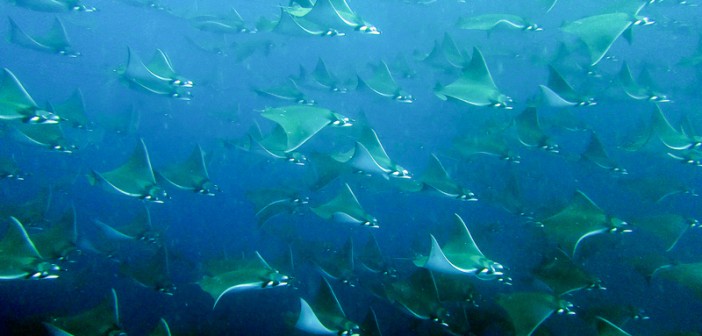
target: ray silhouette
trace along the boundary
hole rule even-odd
[[[654,277],[660,277],[675,282],[688,289],[698,300],[702,300],[702,263],[682,263],[680,264],[674,264],[658,268],[652,275]]]
[[[570,310],[573,306],[572,304],[548,293],[530,292],[519,292],[510,294],[503,294],[498,298],[497,302],[508,314],[512,322],[516,336],[531,336],[541,324],[551,316],[556,313],[561,314],[565,313],[570,314],[575,314]]]
[[[172,295],[176,288],[171,279],[168,251],[165,244],[160,244],[155,251],[147,251],[135,257],[130,258],[121,262],[120,267],[120,271],[132,279],[137,283],[144,287],[155,290],[166,295]]]
[[[59,18],[55,18],[49,31],[44,36],[31,36],[26,33],[19,27],[15,21],[9,18],[10,26],[10,42],[14,43],[23,47],[44,52],[68,56],[69,57],[76,57],[81,54],[75,51],[71,46],[63,24]]]
[[[14,159],[14,155],[9,157],[0,157],[0,180],[5,179],[11,179],[20,180],[20,181],[25,179],[25,173],[20,169],[18,165]]]
[[[465,187],[460,185],[451,178],[446,171],[439,160],[436,155],[432,154],[429,161],[427,169],[419,180],[423,184],[425,189],[430,189],[442,195],[459,200],[472,201],[478,201],[474,193]]]
[[[51,105],[54,112],[56,114],[61,118],[66,120],[66,122],[76,128],[87,129],[90,123],[86,115],[83,95],[81,89],[76,89],[70,97],[61,103]]]
[[[348,285],[352,287],[356,287],[355,264],[355,256],[352,237],[349,238],[341,249],[332,252],[325,256],[315,256],[315,262],[322,274],[323,274],[327,277]]]
[[[350,86],[343,82],[334,74],[330,72],[325,62],[320,58],[319,58],[314,70],[309,74],[311,80],[319,86],[332,92],[343,93],[348,92]]]
[[[628,227],[628,223],[616,217],[610,215],[606,213],[601,209],[588,197],[583,192],[578,190],[575,193],[569,204],[557,213],[544,219],[539,222],[543,227],[546,234],[551,240],[558,244],[565,254],[572,258],[576,255],[579,246],[583,240],[591,236],[604,233],[626,233],[632,231]]]
[[[619,79],[626,94],[633,99],[638,100],[644,100],[659,103],[663,103],[671,101],[666,94],[663,93],[656,89],[654,82],[646,68],[643,68],[637,80],[634,79],[628,64],[624,62],[619,73]]]
[[[207,168],[205,162],[205,153],[199,145],[196,145],[195,149],[187,160],[158,171],[159,176],[178,188],[209,196],[213,196],[219,191],[219,187],[210,180]]]
[[[27,279],[53,279],[58,277],[57,271],[61,271],[57,266],[45,261],[34,244],[21,222],[14,217],[9,217],[8,225],[3,236],[0,239],[0,280]]]
[[[145,143],[140,139],[133,153],[126,163],[110,171],[99,173],[95,171],[88,175],[89,182],[93,185],[100,183],[110,190],[116,191],[117,193],[151,202],[162,203],[167,194],[157,182],[155,178]]]
[[[370,235],[370,237],[358,255],[358,259],[362,267],[367,270],[374,273],[385,275],[385,276],[396,277],[397,270],[388,263],[387,259],[383,255],[379,245],[374,235]]]
[[[686,134],[677,130],[677,129],[673,127],[663,113],[663,112],[657,104],[652,115],[652,124],[654,133],[663,144],[670,149],[678,151],[699,147],[702,145],[702,137],[694,134]]]
[[[12,0],[11,2],[18,6],[27,8],[35,11],[46,12],[92,12],[96,11],[96,8],[82,4],[80,0]]]
[[[116,291],[112,289],[109,296],[96,306],[80,313],[73,315],[52,318],[44,324],[53,335],[119,335],[125,333],[121,326],[120,320],[119,307]]]
[[[282,100],[291,101],[303,105],[314,105],[317,103],[305,95],[298,87],[296,83],[292,79],[288,78],[278,85],[274,85],[266,88],[257,88],[253,91],[262,96],[270,97]]]
[[[450,72],[457,69],[462,69],[469,65],[469,57],[466,51],[460,49],[452,37],[447,33],[445,33],[442,42],[435,41],[433,49],[427,55],[419,55],[415,51],[415,58],[416,58],[446,72]]]
[[[589,161],[600,167],[617,174],[627,175],[628,171],[624,168],[620,167],[615,161],[610,158],[601,142],[600,141],[598,136],[593,132],[591,132],[590,141],[584,152],[581,155],[581,159]]]
[[[118,226],[111,226],[98,220],[94,221],[98,227],[106,236],[106,238],[114,240],[126,240],[143,241],[151,243],[160,243],[162,232],[153,227],[150,212],[147,206],[144,204],[138,207],[140,209],[132,219],[126,224]]]
[[[259,189],[246,192],[247,197],[254,205],[255,215],[258,221],[259,226],[263,226],[272,218],[280,214],[285,213],[292,214],[297,212],[309,202],[309,198],[301,196],[299,192],[293,189],[275,188],[270,189]]]
[[[236,9],[232,8],[224,13],[207,15],[207,14],[192,15],[187,19],[193,27],[199,30],[209,32],[225,34],[242,33],[255,33],[256,31],[247,27],[244,20]]]
[[[383,336],[378,322],[377,316],[373,308],[369,308],[368,312],[364,320],[360,325],[360,331],[362,335],[367,336]]]
[[[693,218],[689,218],[678,214],[667,213],[665,214],[650,216],[634,220],[632,223],[635,227],[640,229],[656,237],[662,242],[666,252],[671,251],[676,245],[682,237],[690,228],[694,228],[699,226],[699,221]]]
[[[66,260],[71,260],[71,256],[79,252],[77,244],[78,239],[77,234],[75,207],[72,205],[59,219],[53,222],[49,228],[30,235],[30,237],[42,257],[48,260],[55,260],[59,261]]]
[[[311,22],[314,22],[320,25],[342,31],[349,27],[356,31],[366,34],[373,35],[381,34],[378,28],[364,20],[354,11],[349,6],[346,0],[320,0],[315,2],[313,6],[306,10],[302,10],[303,18]]]
[[[331,286],[326,279],[322,278],[315,298],[311,305],[304,299],[300,297],[301,309],[298,319],[295,324],[295,328],[302,331],[318,335],[357,335],[359,326],[347,318]]]
[[[587,273],[583,268],[574,262],[563,252],[556,250],[545,255],[539,265],[534,269],[533,274],[536,278],[548,285],[553,291],[554,295],[559,296],[579,290],[593,288],[604,289],[601,284],[601,281]]]
[[[446,319],[448,316],[446,308],[441,304],[432,273],[426,269],[419,268],[412,273],[408,278],[395,281],[385,287],[385,294],[390,302],[397,304],[405,312],[411,316],[418,319],[431,321],[446,326]]]
[[[39,146],[47,149],[53,151],[65,153],[71,153],[77,150],[77,146],[69,141],[65,136],[63,131],[62,124],[49,123],[39,124],[33,124],[19,123],[14,125],[14,126],[17,131],[17,138],[29,144]]]
[[[511,109],[509,105],[512,100],[500,91],[495,84],[487,66],[484,58],[478,47],[473,47],[473,55],[470,62],[464,69],[461,77],[452,83],[445,86],[439,85],[434,89],[434,93],[442,100],[446,100],[450,98],[467,104],[477,106],[487,106]]]
[[[348,184],[345,184],[339,194],[331,200],[319,206],[311,208],[312,212],[324,219],[366,227],[375,228],[379,228],[377,218],[367,213],[362,207]]]
[[[414,102],[414,97],[399,86],[393,77],[388,66],[384,61],[380,61],[380,63],[376,65],[371,65],[373,76],[363,78],[359,76],[358,79],[358,88],[365,88],[381,96],[393,99],[393,100],[404,103],[410,103]]]
[[[460,156],[467,158],[480,154],[495,157],[501,160],[515,163],[519,163],[521,159],[519,155],[509,148],[505,137],[499,132],[488,132],[477,135],[467,135],[454,139],[453,144],[453,148]]]
[[[539,25],[532,23],[520,16],[509,14],[483,14],[483,15],[460,17],[456,25],[459,29],[474,30],[481,30],[489,32],[498,29],[512,29],[526,31],[539,31],[543,30]]]
[[[515,117],[515,125],[519,141],[526,146],[536,148],[553,153],[559,153],[560,149],[558,144],[553,141],[549,136],[545,134],[539,120],[537,108],[533,107],[527,107],[524,111]]]

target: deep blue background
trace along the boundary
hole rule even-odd
[[[255,120],[267,128],[271,125],[256,114],[263,108],[288,104],[255,95],[253,87],[265,87],[298,73],[300,65],[311,70],[321,56],[332,71],[343,78],[371,74],[367,64],[403,55],[418,74],[413,80],[396,77],[399,84],[417,98],[414,104],[402,104],[365,92],[334,94],[302,87],[322,106],[356,118],[363,110],[392,158],[420,177],[431,153],[437,153],[452,177],[474,189],[481,201],[467,204],[429,194],[408,194],[393,188],[380,179],[349,179],[362,205],[379,219],[381,228],[373,232],[387,256],[395,258],[404,275],[412,270],[413,240],[426,248],[429,232],[441,240],[454,212],[463,216],[483,253],[507,266],[515,286],[480,283],[484,310],[497,309],[492,301],[497,293],[540,288],[529,274],[548,244],[541,230],[523,218],[510,214],[483,196],[501,191],[511,173],[518,177],[525,202],[544,213],[553,213],[566,204],[575,189],[583,190],[603,209],[624,219],[666,211],[700,217],[699,199],[684,195],[673,196],[660,204],[649,205],[616,182],[618,178],[577,157],[587,144],[588,133],[552,130],[566,153],[556,156],[520,147],[512,131],[505,132],[512,147],[522,155],[522,163],[513,166],[486,156],[464,161],[449,151],[452,139],[462,134],[476,134],[493,121],[509,122],[548,79],[547,63],[561,41],[577,44],[574,38],[557,29],[562,23],[609,11],[609,1],[560,1],[549,14],[538,1],[442,1],[424,6],[395,1],[351,0],[351,7],[383,31],[378,37],[350,34],[342,38],[290,37],[269,33],[227,35],[228,42],[271,41],[274,46],[267,57],[260,51],[244,61],[200,51],[185,39],[213,39],[213,34],[197,31],[185,19],[160,11],[130,6],[117,1],[88,2],[100,10],[94,13],[59,13],[74,47],[83,54],[78,59],[49,55],[0,40],[0,65],[16,74],[37,102],[62,101],[77,88],[83,90],[88,117],[96,124],[94,132],[68,131],[75,139],[98,138],[71,155],[55,153],[16,141],[9,130],[0,140],[0,155],[13,155],[22,169],[32,174],[24,181],[0,181],[0,203],[30,199],[42,186],[57,185],[49,218],[71,202],[75,203],[80,227],[90,226],[96,218],[117,223],[136,213],[140,202],[87,185],[85,173],[114,169],[130,155],[139,137],[145,140],[155,169],[183,160],[198,143],[210,154],[210,176],[224,191],[212,198],[169,189],[173,199],[162,205],[150,205],[154,223],[166,229],[176,293],[172,298],[142,287],[120,274],[117,265],[99,256],[87,254],[75,268],[81,272],[54,281],[0,282],[0,333],[10,333],[48,316],[77,312],[98,303],[113,287],[118,292],[123,325],[130,334],[146,334],[161,316],[170,322],[172,330],[202,334],[287,334],[299,308],[298,297],[312,298],[319,278],[313,267],[299,260],[299,290],[289,288],[238,294],[225,298],[213,312],[211,299],[194,284],[200,275],[200,263],[215,256],[259,252],[271,260],[284,257],[288,241],[278,232],[294,228],[296,239],[308,242],[326,241],[340,248],[350,234],[361,247],[369,233],[322,220],[308,211],[299,216],[276,217],[267,230],[258,229],[252,204],[245,198],[245,191],[286,184],[304,190],[314,206],[332,198],[342,184],[338,181],[318,192],[306,191],[312,170],[221,146],[221,140],[242,137]],[[653,104],[628,100],[614,79],[624,59],[635,70],[647,64],[664,91],[670,92],[675,102],[662,107],[674,122],[684,115],[700,126],[698,69],[676,65],[681,58],[695,53],[701,9],[666,1],[643,10],[659,23],[649,27],[635,27],[633,45],[619,39],[608,54],[615,56],[596,66],[602,79],[587,78],[582,71],[568,71],[565,76],[579,87],[590,87],[601,104],[571,112],[596,132],[612,158],[636,177],[666,176],[693,188],[701,183],[699,168],[683,165],[666,157],[659,143],[647,152],[628,153],[615,146],[649,119]],[[623,238],[593,237],[583,266],[606,283],[607,291],[580,292],[568,297],[582,310],[599,303],[630,304],[644,308],[652,320],[627,324],[624,329],[636,335],[658,335],[666,331],[702,329],[697,313],[702,306],[684,287],[657,278],[650,284],[625,261],[647,251],[656,240],[636,232]],[[481,48],[498,88],[515,99],[515,110],[507,111],[442,102],[431,92],[436,83],[448,84],[457,78],[413,59],[413,52],[427,53],[448,31],[462,49]],[[194,98],[187,102],[137,92],[120,83],[113,70],[126,61],[128,46],[146,60],[158,47],[167,52],[178,72],[195,81]],[[421,332],[408,316],[362,290],[333,284],[348,315],[357,322],[363,319],[369,305],[376,308],[382,329],[388,334]],[[527,17],[545,27],[543,32],[498,31],[490,33],[457,30],[454,25],[459,16],[507,12]],[[203,13],[236,8],[251,26],[261,16],[272,18],[279,13],[278,2],[251,1],[198,3]],[[2,2],[0,12],[12,18],[31,35],[47,30],[55,14],[35,12]],[[141,114],[137,133],[121,136],[107,129],[106,118],[126,113],[132,106]],[[688,232],[669,255],[680,262],[700,262],[699,232]],[[323,131],[303,151],[329,148],[330,143],[345,150],[353,144],[353,132]],[[556,317],[546,323],[555,334],[588,334],[578,318]],[[165,3],[176,13],[187,12],[193,5],[186,1]],[[561,111],[544,107],[543,116],[557,116]],[[7,36],[8,24],[1,24],[0,36]],[[224,117],[237,109],[236,120]]]

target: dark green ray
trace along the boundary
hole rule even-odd
[[[618,76],[624,90],[627,95],[633,99],[638,100],[644,100],[659,103],[671,102],[667,95],[657,90],[649,73],[646,68],[642,69],[638,79],[638,81],[634,79],[628,64],[624,62]]]
[[[210,32],[226,34],[241,33],[254,33],[255,31],[247,27],[244,20],[235,8],[231,8],[230,10],[220,14],[212,14],[194,15],[189,17],[188,20],[193,27],[200,30]]]
[[[678,214],[668,214],[656,215],[633,220],[632,223],[636,228],[641,228],[642,230],[651,234],[658,238],[663,244],[667,252],[673,249],[685,233],[691,228],[699,226],[699,221],[695,219],[682,216]]]
[[[238,260],[215,260],[206,264],[206,268],[207,274],[202,277],[197,283],[201,289],[211,295],[214,300],[213,309],[217,306],[218,302],[227,294],[250,290],[273,288],[287,285],[290,279],[288,275],[281,274],[278,270],[271,267],[258,252],[254,252],[256,257]]]
[[[176,288],[171,279],[171,275],[168,251],[165,244],[160,244],[155,251],[145,251],[146,255],[140,255],[121,262],[120,267],[120,271],[142,286],[147,288],[152,289],[164,294],[172,295]]]
[[[446,171],[439,160],[436,155],[432,154],[429,161],[427,169],[419,180],[425,187],[435,191],[442,195],[460,200],[473,201],[478,201],[474,193],[465,187],[460,185],[451,178]]]
[[[351,119],[326,108],[306,106],[293,106],[295,105],[276,108],[266,108],[261,114],[263,117],[273,121],[281,127],[285,135],[286,141],[285,145],[280,148],[275,148],[286,152],[290,152],[296,150],[327,126],[336,127],[345,127],[353,125]]]
[[[82,4],[80,0],[11,0],[10,2],[15,4],[18,6],[27,8],[35,11],[46,12],[93,12],[97,10],[93,7]]]
[[[259,88],[253,89],[257,94],[282,100],[292,101],[298,104],[305,105],[316,105],[315,101],[309,98],[301,91],[293,80],[288,78],[279,84],[265,88]]]
[[[316,256],[315,261],[321,272],[329,278],[336,280],[342,283],[347,284],[353,287],[356,286],[355,265],[355,257],[353,244],[353,240],[350,236],[349,238],[341,249],[332,252],[325,256]]]
[[[15,21],[9,18],[10,24],[10,42],[17,44],[23,47],[49,53],[58,54],[73,57],[79,56],[80,54],[72,49],[63,24],[59,18],[55,18],[52,26],[48,32],[42,36],[31,36],[26,33],[17,25]]]
[[[674,264],[667,267],[661,267],[652,275],[655,277],[660,277],[675,282],[688,289],[697,299],[702,300],[702,263],[686,263],[682,264]]]
[[[516,336],[531,336],[539,326],[554,313],[562,313],[575,314],[568,310],[574,305],[551,294],[535,292],[519,292],[511,294],[501,294],[496,302],[507,312],[512,322]]]
[[[119,307],[116,291],[112,289],[110,295],[97,306],[75,315],[53,318],[44,324],[51,333],[57,335],[70,335],[93,336],[116,335],[126,334],[121,327],[119,313]]]
[[[624,233],[632,231],[628,228],[628,223],[606,213],[601,209],[582,192],[577,190],[571,200],[570,204],[552,216],[540,221],[547,236],[558,245],[569,257],[573,258],[576,254],[578,247],[583,240],[591,236],[604,233]]]
[[[70,260],[70,256],[74,253],[79,253],[77,243],[78,239],[77,234],[75,206],[71,206],[57,221],[53,222],[49,228],[31,235],[30,236],[41,256],[50,260]]]
[[[143,92],[175,98],[185,100],[191,100],[191,93],[188,89],[192,87],[192,82],[181,78],[171,72],[170,63],[165,55],[159,48],[149,64],[154,68],[149,68],[141,59],[141,58],[128,47],[128,59],[125,66],[116,70],[118,74],[130,87]]]
[[[296,329],[310,333],[320,335],[358,335],[358,325],[347,318],[331,286],[326,279],[322,278],[315,298],[310,305],[305,299],[300,298],[301,306],[301,310],[295,326]]]
[[[385,294],[390,302],[397,304],[404,311],[414,318],[425,320],[430,320],[436,323],[445,324],[445,320],[447,316],[447,312],[445,308],[439,300],[439,296],[435,282],[432,274],[429,270],[420,268],[414,271],[408,278],[399,280],[391,283],[385,287]]]
[[[362,78],[359,75],[358,82],[359,88],[367,88],[371,91],[381,96],[390,98],[396,101],[404,103],[413,103],[414,97],[399,86],[393,77],[387,65],[384,61],[380,61],[380,63],[376,65],[371,65],[373,72],[373,76]]]
[[[454,139],[453,144],[453,149],[462,156],[468,158],[480,154],[497,157],[501,160],[507,161],[515,163],[519,163],[521,158],[509,148],[505,137],[501,134],[497,132],[489,132],[484,134],[474,135],[467,135]]]
[[[14,217],[9,217],[8,225],[6,230],[0,241],[0,280],[27,279],[31,278],[34,279],[45,278],[52,279],[58,277],[54,272],[60,270],[56,266],[45,262],[21,222]]]
[[[263,225],[273,217],[283,213],[291,214],[297,212],[300,208],[308,203],[308,197],[303,197],[296,190],[279,188],[271,189],[259,189],[246,192],[247,197],[254,205],[255,216],[257,217],[259,226]]]
[[[556,296],[560,296],[564,294],[583,289],[596,288],[605,288],[601,286],[601,281],[587,273],[582,267],[578,265],[560,250],[557,250],[544,256],[540,264],[534,269],[533,274],[536,278],[548,285]]]
[[[197,145],[187,160],[158,171],[159,175],[173,185],[180,189],[192,191],[196,193],[212,196],[219,191],[219,187],[210,180],[205,161],[205,153],[199,145]]]
[[[678,151],[702,146],[702,137],[692,134],[686,134],[677,130],[677,129],[673,127],[663,113],[663,112],[657,104],[652,114],[652,124],[654,133],[663,144],[670,149]]]
[[[53,123],[35,124],[18,123],[19,124],[14,124],[20,139],[27,143],[43,147],[52,151],[67,153],[71,153],[77,149],[76,145],[70,142],[65,136],[63,130],[62,125]]]
[[[535,107],[527,107],[524,111],[515,117],[515,125],[519,141],[525,146],[537,148],[552,153],[558,153],[560,150],[558,144],[554,143],[552,139],[547,135],[545,133],[539,121],[538,112]]]
[[[634,25],[646,25],[654,23],[645,17],[637,17],[638,13],[645,4],[645,2],[639,2],[635,4],[635,8],[622,8],[625,12],[615,12],[587,17],[568,23],[561,28],[564,32],[572,34],[579,38],[586,46],[590,54],[591,61],[589,65],[594,66],[599,63],[606,54],[616,40],[623,35],[630,36],[630,33],[624,33]]]
[[[153,202],[162,203],[167,194],[156,181],[144,140],[140,139],[136,146],[135,150],[126,163],[108,172],[100,173],[94,171],[88,177],[92,185],[103,181],[105,185],[120,194]]]
[[[26,123],[35,124],[53,124],[57,123],[61,120],[59,116],[48,111],[39,108],[38,106],[15,75],[8,68],[3,68],[0,78],[0,120],[20,120]]]
[[[376,239],[374,235],[370,235],[370,237],[358,255],[358,259],[361,265],[367,270],[371,272],[389,276],[395,278],[397,270],[392,267],[384,257]]]
[[[9,157],[0,157],[0,180],[7,179],[24,180],[25,174],[19,167],[15,160],[13,155]]]
[[[464,69],[461,77],[452,83],[445,86],[438,85],[433,91],[441,100],[454,99],[470,105],[481,106],[487,106],[511,109],[508,105],[512,100],[500,91],[495,84],[486,64],[484,57],[478,48],[474,46],[472,60]]]
[[[543,29],[538,25],[529,22],[522,17],[511,14],[483,14],[483,15],[460,17],[456,25],[459,29],[491,31],[500,28],[509,29],[513,29],[527,31],[539,31]]]
[[[374,228],[378,228],[378,220],[373,216],[367,213],[362,207],[348,184],[345,184],[339,194],[334,198],[326,203],[316,207],[312,207],[311,210],[320,217],[329,220]]]
[[[611,172],[620,174],[627,175],[628,173],[626,169],[619,166],[615,161],[610,158],[601,142],[600,141],[598,136],[593,132],[591,134],[590,141],[584,152],[581,154],[581,158],[591,162],[598,166],[607,170]]]
[[[76,89],[70,97],[64,101],[57,104],[52,104],[53,111],[63,119],[64,119],[75,128],[87,129],[89,125],[89,121],[86,115],[83,95],[81,89]]]

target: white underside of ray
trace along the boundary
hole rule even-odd
[[[369,151],[364,145],[357,141],[355,149],[353,156],[346,163],[352,167],[365,173],[370,174],[377,174],[383,176],[387,179],[387,175],[391,170],[387,168],[380,165]]]
[[[429,255],[423,264],[415,262],[416,265],[420,267],[426,268],[433,271],[450,274],[464,274],[462,275],[473,273],[477,271],[477,269],[464,269],[457,266],[450,261],[444,253],[434,236],[431,235],[432,245],[431,250]]]
[[[254,282],[252,283],[247,283],[239,284],[229,287],[225,290],[221,292],[217,298],[216,298],[212,309],[215,309],[217,305],[221,298],[227,294],[240,292],[253,289],[263,289],[263,282]]]
[[[557,93],[548,87],[543,85],[539,85],[542,95],[549,106],[558,108],[571,107],[577,105],[577,102],[569,101],[562,97]]]
[[[337,335],[338,331],[330,329],[323,325],[315,313],[309,305],[304,299],[300,298],[301,310],[297,321],[294,328],[317,335]]]
[[[365,220],[360,219],[353,216],[345,212],[339,211],[337,211],[333,213],[331,217],[335,222],[353,224],[359,224],[359,225],[365,222]]]

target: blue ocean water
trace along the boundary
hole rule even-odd
[[[661,145],[650,119],[657,105],[693,148],[700,134],[685,134],[680,128],[700,129],[700,73],[698,40],[700,7],[698,2],[666,0],[648,4],[637,14],[657,22],[649,26],[632,26],[632,40],[617,37],[603,59],[593,66],[583,41],[561,29],[568,23],[596,15],[628,11],[637,1],[558,1],[552,9],[542,1],[399,1],[346,0],[355,13],[381,30],[381,35],[365,35],[343,25],[347,36],[297,36],[281,30],[217,34],[196,28],[194,14],[223,15],[235,7],[251,31],[262,17],[277,21],[285,2],[163,1],[163,10],[121,1],[86,1],[96,12],[39,12],[4,0],[0,10],[31,36],[44,34],[58,16],[78,56],[73,58],[27,48],[6,38],[0,41],[0,66],[11,71],[40,106],[63,101],[79,88],[82,92],[89,125],[86,130],[62,126],[67,139],[79,147],[72,153],[60,153],[20,138],[14,121],[1,121],[0,158],[12,159],[24,174],[24,180],[0,179],[0,213],[3,217],[2,232],[18,210],[5,210],[36,198],[44,190],[52,190],[40,224],[23,223],[30,235],[43,230],[71,206],[75,207],[80,253],[61,265],[59,278],[0,280],[0,335],[48,334],[42,322],[86,311],[103,301],[113,288],[119,299],[119,326],[130,335],[148,335],[162,317],[175,335],[252,335],[307,334],[294,328],[302,298],[312,303],[322,276],[318,263],[336,256],[351,236],[358,255],[372,233],[386,257],[399,272],[395,279],[364,272],[356,260],[353,286],[329,280],[348,319],[360,324],[372,306],[383,334],[430,335],[440,334],[514,335],[511,318],[498,299],[519,292],[552,293],[533,271],[549,252],[562,247],[538,225],[569,205],[577,190],[588,196],[606,215],[630,222],[633,232],[620,235],[599,234],[584,238],[572,260],[607,289],[583,289],[560,296],[574,305],[575,316],[553,313],[536,334],[598,335],[592,316],[605,306],[641,310],[649,319],[613,321],[631,335],[659,335],[702,331],[700,318],[702,279],[699,275],[676,280],[639,271],[637,262],[657,266],[653,258],[668,260],[661,265],[695,264],[701,261],[700,233],[691,227],[668,252],[659,236],[635,225],[642,218],[665,214],[700,218],[700,199],[693,193],[679,192],[657,201],[645,183],[673,191],[698,189],[701,168],[669,156],[682,153]],[[453,180],[475,192],[478,202],[465,202],[435,192],[403,190],[394,177],[343,174],[322,188],[313,188],[319,169],[313,161],[301,166],[240,147],[257,124],[267,134],[275,124],[259,115],[265,108],[295,105],[295,101],[267,97],[254,91],[282,84],[290,77],[319,106],[355,119],[352,128],[325,128],[298,149],[312,160],[312,153],[338,154],[352,149],[364,124],[373,128],[390,158],[411,172],[418,184],[434,153]],[[512,284],[465,275],[464,283],[475,288],[476,302],[441,302],[451,316],[450,328],[411,315],[380,288],[389,288],[419,269],[411,260],[430,252],[430,233],[442,244],[452,238],[453,213],[460,214],[485,257],[503,264]],[[142,138],[155,171],[185,160],[197,144],[203,148],[210,179],[222,189],[213,197],[162,184],[171,196],[160,205],[89,184],[87,174],[112,170],[128,160]],[[137,283],[124,267],[153,257],[150,247],[112,254],[95,252],[95,221],[119,227],[141,212],[144,204],[149,209],[153,226],[164,232],[159,243],[167,247],[168,271],[165,275],[176,288],[170,295]],[[510,110],[437,98],[436,84],[447,85],[461,77],[462,69],[422,60],[448,33],[467,61],[478,47],[499,91],[513,98]],[[292,273],[294,285],[228,294],[212,309],[213,298],[199,286],[209,260],[253,255],[256,250],[273,266]],[[130,88],[115,70],[126,64],[129,49],[146,61],[159,48],[167,54],[176,72],[194,82],[190,101]],[[347,182],[365,211],[379,219],[379,229],[322,219],[310,210],[335,197]],[[309,197],[309,204],[292,213],[283,212],[260,226],[249,193],[266,188],[289,188]],[[556,107],[544,101],[539,85],[548,84],[551,63],[576,90],[595,97],[597,106]],[[531,105],[537,108],[544,132],[561,147],[557,155],[521,144],[514,118]],[[636,75],[646,67],[658,89],[673,101],[659,104],[629,97],[620,85],[619,72],[625,61]],[[379,61],[386,61],[397,84],[416,99],[412,104],[398,102],[365,89],[356,89],[357,77],[368,79]],[[539,24],[544,31],[497,28],[491,31],[458,29],[458,18],[498,13],[514,14]],[[466,155],[455,145],[460,138],[499,139],[520,162],[507,162],[497,153]],[[319,59],[352,88],[344,94],[311,85],[309,76]],[[595,133],[609,161],[629,172],[625,176],[588,159],[585,152]],[[633,151],[627,144],[651,128],[650,141]],[[403,58],[415,75],[404,77],[397,58]],[[507,196],[514,196],[527,215],[512,207]],[[10,36],[9,23],[0,25],[0,36]],[[117,125],[135,114],[131,128]],[[220,53],[203,50],[211,44],[223,49]],[[298,78],[301,66],[308,74],[306,79]],[[292,252],[294,270],[286,264]]]

